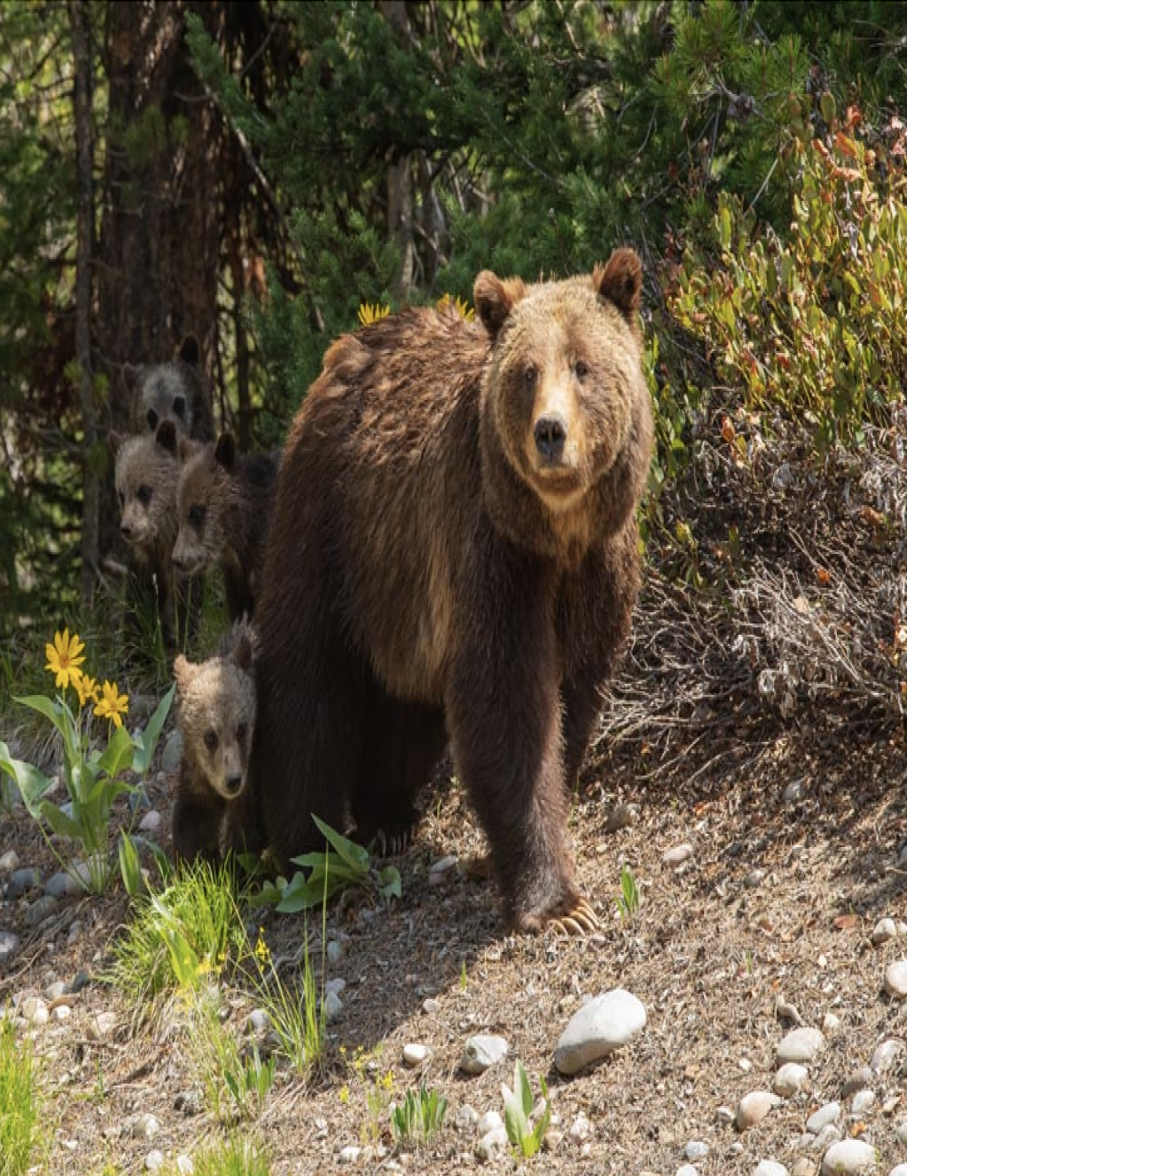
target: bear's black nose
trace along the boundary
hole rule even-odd
[[[131,526],[127,525],[121,525],[121,532],[124,536],[129,538],[132,532]]]
[[[535,441],[541,457],[548,461],[556,461],[561,458],[567,435],[567,421],[561,414],[553,413],[542,416],[535,425],[534,432]]]
[[[227,793],[234,796],[241,790],[242,784],[242,776],[238,774],[226,777],[225,782],[225,789]]]

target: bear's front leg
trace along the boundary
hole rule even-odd
[[[455,659],[446,693],[446,713],[455,766],[491,843],[492,863],[503,900],[505,920],[511,928],[534,933],[550,927],[572,934],[587,934],[601,926],[590,905],[576,887],[567,831],[569,797],[564,778],[558,670],[549,614],[519,610],[480,629],[483,641],[462,651]]]

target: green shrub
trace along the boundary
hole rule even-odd
[[[7,1020],[0,1020],[0,1176],[22,1176],[29,1171],[41,1133],[38,1124],[38,1103],[36,1086],[37,1066],[33,1043],[29,1040],[18,1039],[14,1026]]]

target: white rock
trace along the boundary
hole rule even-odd
[[[907,995],[907,963],[904,959],[891,963],[886,970],[885,977],[885,988],[891,995],[905,999]]]
[[[0,874],[6,875],[11,873],[17,869],[19,863],[19,859],[15,850],[9,849],[0,856]]]
[[[802,1027],[790,1031],[782,1041],[777,1044],[776,1059],[778,1063],[793,1062],[805,1063],[812,1060],[825,1047],[825,1037],[819,1029],[808,1027]]]
[[[770,1091],[751,1091],[742,1097],[737,1106],[735,1124],[737,1130],[744,1131],[757,1124],[773,1109],[779,1106],[782,1100]]]
[[[93,1041],[100,1041],[109,1037],[118,1023],[116,1013],[105,1011],[97,1014],[86,1024],[85,1031],[87,1037]]]
[[[19,946],[19,937],[13,932],[5,930],[0,930],[0,965],[2,965],[7,961],[9,957],[14,956]]]
[[[840,1116],[841,1112],[840,1104],[835,1101],[824,1105],[810,1115],[806,1123],[806,1130],[818,1135],[828,1124],[836,1123]]]
[[[692,1164],[687,1163],[679,1167],[676,1171],[675,1176],[699,1176],[698,1169]]]
[[[509,1148],[509,1141],[505,1127],[498,1127],[481,1136],[475,1145],[474,1151],[477,1158],[485,1162],[493,1162],[504,1156]]]
[[[826,1038],[833,1036],[840,1027],[840,1020],[836,1015],[830,1012],[825,1014],[822,1024],[822,1030]]]
[[[907,1166],[905,1162],[898,1165],[891,1170],[890,1176],[907,1176]]]
[[[449,881],[454,875],[459,862],[458,856],[453,855],[446,855],[430,864],[428,878],[428,885],[435,886]]]
[[[429,1047],[418,1043],[410,1043],[403,1046],[402,1057],[405,1063],[411,1067],[419,1066],[429,1057],[432,1051]]]
[[[899,1054],[902,1047],[899,1041],[892,1039],[886,1039],[876,1047],[871,1058],[870,1068],[877,1075],[881,1075],[892,1066]]]
[[[694,849],[690,843],[682,843],[662,852],[662,862],[671,866],[677,866],[683,863],[691,857]]]
[[[67,1020],[71,1016],[72,1011],[69,1005],[64,1004],[57,1006],[51,1010],[51,1017],[54,1022],[61,1022]]]
[[[477,1075],[482,1073],[505,1058],[509,1048],[508,1042],[500,1036],[488,1035],[475,1035],[467,1040],[460,1063],[461,1072]]]
[[[345,978],[339,977],[334,977],[327,980],[324,986],[324,991],[338,995],[345,989],[347,982]]]
[[[165,742],[160,762],[162,770],[170,773],[179,769],[182,759],[182,733],[178,725],[170,734]]]
[[[132,1137],[143,1139],[151,1139],[160,1131],[160,1125],[158,1120],[153,1114],[147,1113],[136,1117],[132,1124]]]
[[[484,1136],[497,1129],[503,1128],[504,1124],[500,1115],[495,1110],[489,1110],[481,1116],[476,1125],[476,1131],[479,1136]]]
[[[582,1113],[577,1113],[567,1132],[568,1138],[577,1146],[581,1146],[586,1143],[592,1133],[593,1128],[589,1119]]]
[[[349,1164],[358,1162],[362,1154],[362,1149],[356,1145],[349,1145],[342,1148],[338,1155],[339,1162]]]
[[[789,1176],[788,1170],[784,1165],[772,1160],[763,1160],[758,1163],[750,1176]]]
[[[896,937],[898,933],[895,919],[888,917],[884,917],[878,921],[871,934],[871,942],[875,945],[879,945]]]
[[[478,1112],[468,1104],[463,1104],[456,1113],[454,1119],[454,1124],[459,1131],[468,1132],[475,1130],[478,1122]]]
[[[145,1168],[149,1171],[156,1171],[162,1168],[164,1161],[164,1154],[158,1149],[151,1149],[145,1158],[144,1162]]]
[[[271,1018],[265,1009],[259,1008],[252,1011],[248,1016],[246,1022],[247,1031],[253,1035],[263,1035],[268,1031],[271,1025]]]
[[[143,814],[138,823],[138,831],[142,833],[155,833],[159,831],[163,822],[162,815],[158,810],[150,809]]]
[[[624,989],[614,989],[590,1000],[577,1011],[557,1043],[554,1059],[556,1068],[565,1076],[572,1076],[630,1041],[646,1025],[646,1011],[641,1001]]]
[[[328,962],[333,965],[338,963],[344,954],[344,950],[342,945],[337,939],[330,939],[326,946],[326,958]]]
[[[807,1081],[808,1075],[808,1068],[796,1062],[789,1062],[780,1067],[773,1078],[772,1090],[783,1098],[790,1098],[801,1090]]]
[[[692,1162],[705,1158],[709,1151],[708,1145],[701,1141],[690,1141],[685,1144],[684,1154],[687,1161]]]
[[[731,1126],[735,1121],[736,1115],[732,1109],[726,1106],[721,1106],[716,1109],[715,1116],[716,1122],[721,1126]]]
[[[876,1095],[874,1091],[868,1088],[859,1091],[853,1096],[850,1107],[850,1114],[855,1117],[862,1117],[876,1104]]]
[[[67,989],[65,982],[58,980],[48,985],[44,990],[43,997],[46,1001],[51,1003],[66,993]]]
[[[343,1003],[337,992],[331,991],[327,991],[324,996],[322,1003],[323,1014],[326,1020],[330,1021],[338,1017],[343,1012]]]
[[[838,1141],[828,1148],[823,1157],[820,1171],[822,1176],[860,1176],[870,1170],[876,1162],[876,1151],[871,1145],[863,1141],[850,1139]]]

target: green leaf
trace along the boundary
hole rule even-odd
[[[45,776],[34,766],[23,761],[12,759],[6,742],[0,742],[0,769],[13,779],[25,805],[32,816],[39,817],[43,797],[53,783],[52,778]]]
[[[127,894],[134,899],[141,891],[143,882],[141,864],[137,847],[124,830],[120,830],[120,837],[118,849],[118,860],[121,878]]]
[[[354,869],[365,874],[369,866],[370,857],[366,849],[337,832],[316,815],[312,814],[312,818],[322,834],[345,862]]]
[[[16,697],[16,701],[48,718],[67,745],[67,750],[72,749],[76,752],[76,736],[72,714],[64,704],[56,700],[40,695]]]
[[[401,875],[397,867],[390,865],[382,868],[378,873],[379,893],[386,898],[391,896],[402,897]]]
[[[160,701],[136,747],[132,762],[135,772],[141,775],[149,770],[159,736],[172,704],[176,687],[174,682]]]
[[[42,804],[38,815],[50,826],[54,833],[84,841],[85,830],[83,824],[66,813],[56,805],[47,801]]]
[[[130,765],[135,751],[134,743],[124,727],[115,727],[112,731],[106,747],[102,754],[96,761],[97,767],[110,777],[116,776]]]

